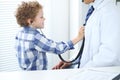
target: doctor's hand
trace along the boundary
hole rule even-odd
[[[70,63],[66,63],[62,61],[60,61],[59,64],[58,64],[52,68],[53,70],[58,69],[63,69],[70,66],[72,64]]]

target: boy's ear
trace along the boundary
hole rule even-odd
[[[32,22],[32,19],[28,19],[27,22],[27,23],[32,24],[33,20]]]

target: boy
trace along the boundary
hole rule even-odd
[[[31,1],[27,2],[22,2],[22,3],[17,9],[15,17],[16,16],[17,23],[22,27],[23,27],[18,33],[16,36],[16,47],[17,55],[19,63],[20,68],[23,70],[46,70],[47,68],[47,61],[46,52],[51,52],[56,54],[60,54],[65,52],[66,51],[74,48],[74,45],[82,39],[84,35],[84,29],[85,28],[81,27],[78,34],[74,39],[67,42],[55,42],[52,40],[47,38],[47,37],[37,30],[38,29],[43,29],[44,27],[44,22],[45,18],[43,17],[43,13],[42,6],[36,1]]]

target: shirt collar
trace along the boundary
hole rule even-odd
[[[29,26],[25,26],[24,29],[27,30],[32,31],[36,30],[36,29]]]

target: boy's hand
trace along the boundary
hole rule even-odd
[[[79,40],[83,39],[84,35],[84,28],[86,27],[83,26],[81,27],[80,28],[78,33],[78,37],[81,39]]]

